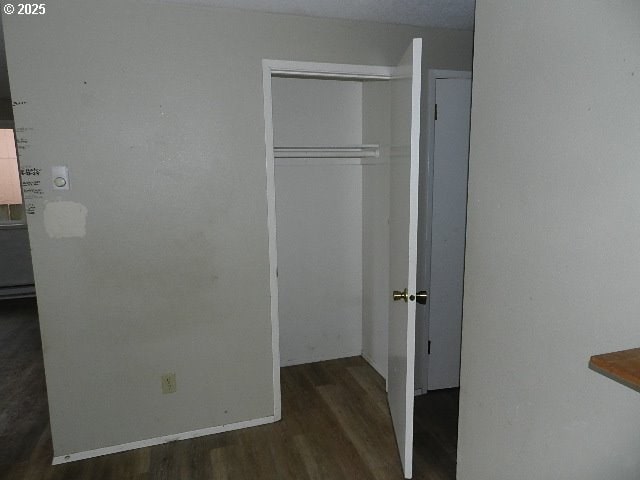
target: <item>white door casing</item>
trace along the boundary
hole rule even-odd
[[[304,78],[304,77],[315,78],[346,79],[361,80],[390,80],[395,67],[346,64],[340,64],[262,59],[263,73],[263,99],[265,131],[265,144],[267,221],[270,280],[270,297],[271,305],[270,312],[272,339],[272,356],[273,400],[274,417],[276,421],[281,419],[282,411],[281,402],[280,365],[280,329],[278,300],[279,296],[277,247],[276,218],[276,195],[275,172],[273,118],[272,76]]]

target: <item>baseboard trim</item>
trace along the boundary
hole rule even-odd
[[[163,436],[122,444],[91,450],[74,453],[66,455],[56,456],[53,458],[52,465],[56,465],[116,453],[177,441],[189,439],[235,430],[268,424],[276,422],[278,418],[271,416],[219,426],[207,428],[170,435]]]
[[[327,361],[340,359],[361,356],[361,351],[352,351],[350,352],[344,352],[336,354],[314,356],[310,358],[300,359],[296,359],[284,360],[281,358],[280,362],[280,367],[283,368],[287,367]]]
[[[361,355],[364,360],[383,378],[387,381],[386,377],[383,372],[383,369],[366,354],[362,351]]]

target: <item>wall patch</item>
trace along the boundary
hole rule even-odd
[[[46,232],[50,238],[61,238],[84,237],[86,234],[86,219],[88,211],[86,207],[79,203],[68,201],[58,201],[47,203],[44,210],[44,220]]]

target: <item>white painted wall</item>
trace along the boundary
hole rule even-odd
[[[388,364],[388,318],[390,293],[389,280],[389,181],[390,111],[390,84],[386,82],[365,82],[363,86],[363,142],[380,144],[380,163],[362,165],[362,191],[363,225],[362,248],[363,283],[363,306],[362,355],[383,377],[387,378]]]
[[[15,15],[3,17],[12,95],[20,103],[15,110],[16,126],[33,129],[23,135],[29,145],[21,161],[48,171],[63,160],[70,167],[72,190],[58,194],[48,189],[29,220],[55,455],[59,455],[273,415],[273,402],[262,75],[262,58],[379,65],[395,64],[413,36],[425,37],[425,68],[469,68],[472,36],[467,32],[412,28],[403,26],[250,13],[223,9],[113,0],[108,2],[58,0],[39,18]],[[44,204],[59,199],[80,203],[88,209],[84,238],[49,238],[43,216]],[[178,392],[162,396],[159,376],[168,371],[177,373]]]
[[[281,366],[359,355],[362,349],[362,170],[361,165],[337,164],[329,159],[315,159],[312,164],[275,166],[276,208]],[[275,146],[334,146],[362,144],[362,86],[361,82],[310,79],[272,78],[274,141]]]
[[[274,138],[274,146],[335,146],[356,145],[362,143],[362,82],[306,78],[294,78],[272,77],[272,94]]]
[[[477,6],[472,115],[458,466],[459,480],[496,480],[529,479],[636,480],[640,471],[640,395],[588,369],[590,355],[639,346],[640,283],[640,114],[640,2],[615,0],[605,2],[576,0],[527,2],[479,0]]]

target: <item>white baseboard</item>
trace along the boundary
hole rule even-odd
[[[152,438],[123,444],[58,456],[54,457],[52,463],[54,465],[76,461],[116,453],[177,441],[183,440],[230,431],[272,423],[278,420],[274,415],[266,417],[219,426],[206,428],[198,430]]]
[[[322,362],[326,361],[359,356],[362,354],[358,349],[357,351],[345,351],[337,353],[325,353],[315,354],[305,358],[299,359],[280,359],[280,366],[284,368],[285,367],[294,366],[312,363]]]
[[[362,351],[361,355],[364,360],[382,377],[386,380],[388,380],[387,379],[382,368],[373,361],[368,355],[363,352]]]

